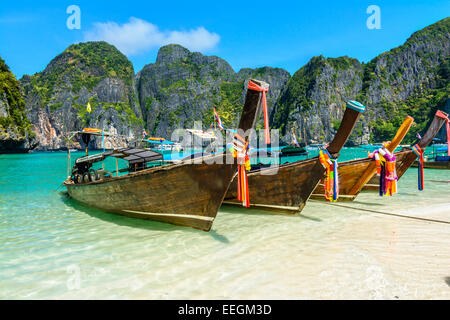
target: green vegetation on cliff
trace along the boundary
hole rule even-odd
[[[141,131],[144,122],[139,109],[134,86],[134,71],[133,66],[126,56],[113,46],[105,42],[86,42],[72,45],[52,60],[43,71],[30,76],[24,76],[21,80],[27,106],[27,111],[33,123],[38,125],[37,136],[40,142],[40,148],[59,148],[63,146],[60,136],[67,132],[78,130],[86,126],[98,127],[111,130],[125,136],[130,135],[130,129],[136,133]],[[86,109],[88,102],[92,108],[90,113]]]
[[[450,18],[446,18],[413,34],[403,45],[381,54],[365,64],[349,57],[327,58],[320,56],[314,57],[291,77],[286,70],[267,67],[251,69],[245,68],[236,73],[226,61],[216,56],[206,56],[198,52],[191,52],[179,45],[168,45],[160,48],[156,62],[146,66],[138,73],[135,84],[132,64],[119,50],[105,42],[89,42],[72,45],[50,62],[44,71],[22,78],[21,83],[27,105],[27,112],[33,122],[43,132],[37,132],[41,142],[52,141],[51,148],[57,147],[59,133],[77,128],[81,125],[113,125],[122,135],[130,128],[144,127],[153,134],[169,137],[176,127],[192,127],[193,121],[201,119],[206,126],[214,121],[213,108],[216,108],[225,126],[234,128],[242,108],[246,81],[252,77],[270,83],[268,98],[271,127],[281,129],[282,135],[290,135],[290,128],[298,128],[297,135],[299,139],[318,142],[331,139],[339,126],[344,104],[337,93],[338,89],[348,98],[357,100],[368,107],[354,132],[358,138],[355,144],[369,141],[375,142],[390,140],[407,114],[414,117],[416,124],[403,142],[412,142],[416,133],[425,131],[437,108],[443,107],[450,94],[449,84]],[[9,105],[15,106],[8,117],[3,117],[0,126],[5,127],[13,123],[17,126],[26,129],[23,102],[10,86],[4,86],[6,76],[2,75],[0,93],[8,90]],[[89,100],[93,112],[86,112],[86,104]],[[262,118],[257,125],[261,126]]]
[[[277,111],[273,117],[273,125],[281,130],[282,134],[286,134],[286,125],[290,115],[295,109],[300,108],[300,110],[308,110],[312,103],[308,95],[308,91],[315,85],[316,79],[325,63],[325,58],[321,56],[311,58],[308,64],[298,70],[289,80],[284,93],[280,98]]]
[[[276,112],[272,115],[272,119],[274,127],[279,128],[284,136],[287,132],[288,123],[291,119],[292,113],[297,112],[304,113],[310,111],[316,103],[310,95],[315,91],[326,90],[328,86],[333,92],[330,103],[336,102],[336,94],[334,94],[334,90],[341,72],[358,67],[359,63],[356,59],[347,57],[331,58],[326,58],[322,56],[316,56],[311,59],[308,64],[298,70],[289,80],[283,93],[277,103],[277,107]],[[326,82],[329,75],[330,81]],[[353,80],[352,86],[356,85]]]
[[[371,84],[378,78],[383,86],[391,88],[394,94],[406,89],[402,88],[412,80],[403,76],[406,62],[399,63],[398,60],[407,52],[415,52],[416,65],[424,69],[414,71],[419,73],[416,77],[417,85],[408,97],[402,100],[396,99],[382,99],[378,105],[384,109],[386,116],[382,119],[372,121],[370,125],[372,129],[371,142],[377,141],[390,140],[397,130],[406,115],[412,116],[415,120],[415,124],[405,138],[403,143],[413,143],[418,132],[423,134],[432,120],[436,110],[443,107],[450,96],[450,58],[448,50],[448,46],[450,31],[450,18],[446,18],[440,21],[414,33],[403,45],[382,54],[371,61],[365,67],[362,92],[359,98],[364,102],[367,98],[367,94]],[[433,43],[437,48],[432,50],[427,48]],[[385,69],[391,69],[389,77]],[[436,65],[431,67],[433,60]],[[381,69],[383,65],[387,66]]]
[[[354,130],[354,134],[370,133],[369,142],[379,142],[391,139],[407,114],[414,117],[416,123],[405,138],[404,143],[412,143],[417,132],[424,133],[438,108],[442,108],[449,97],[450,18],[446,18],[415,33],[402,45],[379,55],[366,64],[361,64],[355,59],[347,57],[332,58],[314,57],[290,78],[281,95],[271,116],[273,127],[281,129],[281,133],[285,135],[294,122],[302,122],[303,130],[300,134],[307,135],[312,138],[320,135],[313,125],[312,118],[319,125],[325,125],[327,120],[325,114],[329,108],[331,125],[335,130],[338,126],[333,116],[338,101],[334,92],[338,89],[343,90],[346,97],[357,100],[367,106],[364,126],[369,130]],[[320,119],[316,115],[324,111]]]
[[[31,130],[31,125],[25,114],[25,104],[20,91],[19,83],[6,64],[4,60],[0,57],[0,111],[4,111],[0,115],[0,135],[8,129],[16,132],[23,136],[33,134]]]
[[[219,87],[219,91],[218,95],[214,96],[212,102],[214,107],[218,113],[223,124],[226,128],[235,127],[236,121],[239,117],[243,107],[242,102],[242,94],[244,86],[244,81],[234,82],[223,81]],[[214,123],[214,113],[212,108],[211,110],[205,113],[202,120],[205,125],[209,123]]]
[[[121,79],[128,85],[132,85],[132,78],[134,74],[133,64],[118,50],[113,46],[103,41],[101,42],[90,42],[75,44],[71,45],[62,53],[53,59],[44,71],[37,73],[31,77],[28,76],[24,77],[24,88],[27,94],[31,91],[37,93],[41,99],[41,106],[45,106],[53,102],[52,98],[55,88],[71,88],[71,91],[77,93],[83,87],[90,91],[103,79],[108,77]]]

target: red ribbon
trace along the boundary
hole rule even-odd
[[[412,147],[412,148],[415,153],[418,157],[419,158],[418,173],[418,190],[422,191],[423,190],[424,182],[423,178],[424,176],[423,170],[424,164],[424,151],[420,148],[421,147],[417,144]]]
[[[248,181],[247,174],[245,166],[245,162],[244,164],[240,163],[239,165],[238,163],[238,185],[237,196],[237,200],[242,202],[243,207],[249,207],[250,205],[249,200],[249,196]]]
[[[447,155],[450,156],[450,121],[447,115],[445,114],[439,110],[436,112],[436,116],[446,120],[447,139]]]
[[[265,135],[265,140],[266,144],[270,144],[270,138],[269,125],[267,107],[266,96],[266,92],[268,92],[268,88],[263,88],[259,86],[255,83],[253,81],[249,80],[248,89],[254,90],[257,91],[262,92],[263,104],[264,117]]]
[[[234,150],[233,155],[237,160],[238,167],[237,196],[237,200],[242,202],[243,207],[250,207],[249,198],[249,193],[247,173],[246,166],[246,162],[249,161],[248,150],[248,142],[236,133],[234,138],[245,145],[241,148],[234,141]]]

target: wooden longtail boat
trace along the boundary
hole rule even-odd
[[[236,161],[229,152],[190,160],[169,163],[160,161],[161,165],[148,168],[147,164],[160,160],[155,152],[147,149],[125,148],[77,159],[72,171],[72,176],[64,182],[70,196],[74,199],[88,206],[127,216],[154,220],[209,231],[211,227],[231,181],[236,173],[237,165]],[[262,92],[248,88],[246,98],[238,128],[245,131],[253,127],[262,109]],[[129,173],[124,175],[112,174],[103,177],[97,173],[89,171],[93,163],[102,160],[107,157],[121,158],[129,162]],[[269,85],[263,81],[251,80],[261,88],[268,89]],[[80,175],[85,176],[90,172],[95,179],[74,179]]]
[[[439,110],[438,110],[435,115],[431,123],[426,132],[417,144],[423,152],[428,147],[444,123],[447,121],[445,117],[449,118],[447,114]],[[396,158],[396,168],[398,179],[400,179],[403,175],[412,165],[416,160],[417,156],[411,148],[397,152],[394,153]],[[379,186],[379,178],[375,175],[373,175],[366,185],[363,188],[363,190],[378,190]]]
[[[248,183],[250,204],[250,208],[289,214],[296,214],[301,212],[314,189],[323,177],[326,170],[317,157],[310,159],[269,167],[252,170],[248,173]],[[327,148],[332,157],[337,158],[340,151],[346,142],[365,107],[357,102],[348,100],[346,109],[340,126],[333,140]],[[224,204],[237,205],[241,205],[237,200],[237,179],[235,178],[229,188],[225,198]]]
[[[363,188],[376,173],[376,167],[375,162],[369,157],[365,158],[347,161],[339,163],[338,167],[339,181],[339,194],[338,201],[353,201]],[[391,141],[387,148],[392,153],[402,141],[408,132],[414,120],[411,116],[407,116]],[[323,184],[319,184],[311,196],[311,199],[320,200],[325,200]]]

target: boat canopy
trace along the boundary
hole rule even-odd
[[[154,143],[169,144],[174,144],[174,142],[167,140],[163,138],[159,138],[152,137],[143,139],[142,140],[150,143]]]
[[[197,136],[203,139],[210,139],[214,140],[217,139],[213,131],[210,132],[197,129],[186,129],[186,131],[194,136]]]
[[[117,149],[79,158],[76,160],[76,164],[88,163],[92,164],[103,160],[108,157],[113,157],[122,159],[129,162],[131,164],[162,160],[163,156],[159,153],[148,149],[136,148],[121,148]]]
[[[78,134],[85,135],[104,136],[120,136],[118,135],[112,134],[101,129],[91,128],[83,128],[82,130],[78,131],[73,131],[69,132],[69,137],[72,137]]]

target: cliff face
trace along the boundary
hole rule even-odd
[[[339,125],[345,109],[345,105],[339,93],[346,97],[354,97],[361,91],[363,70],[361,64],[355,59],[344,57],[326,59],[320,56],[311,59],[307,65],[298,70],[288,82],[279,99],[273,111],[271,119],[274,127],[280,128],[282,134],[290,141],[292,132],[295,132],[296,136],[307,143],[318,143],[326,141],[330,142],[333,138]],[[358,143],[368,142],[368,130],[355,130],[359,132],[349,140],[354,141],[358,138]],[[364,118],[359,121],[364,123]]]
[[[213,107],[217,110],[223,122],[226,127],[234,127],[238,122],[245,95],[245,89],[249,79],[255,77],[266,81],[271,85],[268,97],[268,103],[269,109],[278,98],[280,92],[290,75],[286,70],[273,68],[245,69],[235,73],[229,64],[221,58],[214,56],[205,56],[197,52],[192,52],[178,45],[169,45],[160,48],[156,62],[145,66],[137,76],[137,89],[142,112],[146,121],[146,126],[150,133],[154,135],[168,137],[174,129],[192,127],[195,121],[202,121],[204,127],[210,125],[213,121]]]
[[[39,144],[39,150],[66,148],[65,134],[87,127],[101,128],[112,133],[120,135],[120,138],[106,139],[106,148],[124,146],[142,132],[143,122],[134,87],[134,71],[131,62],[114,47],[104,42],[90,42],[72,45],[50,62],[44,71],[31,76],[23,76],[21,82],[26,101],[27,113],[33,125]],[[94,143],[96,147],[101,148],[101,140],[97,139]],[[91,113],[86,109],[89,102],[91,109]]]
[[[37,143],[31,130],[31,125],[24,113],[25,105],[20,92],[19,83],[9,69],[4,60],[0,58],[0,153],[21,153],[26,152],[36,147]]]
[[[217,57],[208,57],[198,53],[193,53],[178,45],[170,45],[162,47],[159,51],[156,62],[145,66],[137,77],[137,89],[139,93],[139,100],[149,134],[160,136],[169,137],[174,128],[184,128],[193,126],[194,121],[201,121],[205,112],[211,109],[213,99],[217,98],[220,86],[223,82],[230,81],[234,72],[228,63]]]
[[[293,131],[301,141],[309,143],[331,142],[340,124],[345,105],[338,92],[347,98],[357,100],[368,107],[349,139],[349,145],[390,140],[406,114],[413,116],[416,122],[404,142],[411,143],[417,132],[423,133],[437,108],[443,108],[450,96],[450,18],[446,18],[413,34],[403,45],[381,54],[366,64],[349,57],[330,58],[314,57],[292,76],[283,69],[266,67],[253,69],[245,68],[236,73],[227,62],[220,58],[190,51],[178,45],[160,47],[156,62],[146,65],[135,77],[132,63],[114,47],[104,42],[91,42],[72,45],[50,62],[45,70],[32,76],[24,76],[20,82],[25,103],[3,88],[0,95],[0,148],[17,144],[22,151],[32,147],[30,125],[23,116],[24,104],[41,150],[65,148],[64,134],[85,127],[98,127],[119,135],[119,138],[105,140],[107,148],[124,146],[140,136],[144,127],[149,134],[169,138],[175,129],[192,127],[195,121],[202,121],[204,129],[214,122],[213,109],[217,110],[225,127],[236,127],[243,103],[249,78],[257,78],[269,82],[268,104],[271,128],[280,128],[284,141],[290,142]],[[94,145],[100,149],[102,143],[99,138]],[[22,110],[22,116],[15,113],[10,110]],[[261,129],[263,125],[261,118],[256,127]],[[85,110],[88,102],[91,106],[92,112]]]
[[[367,64],[361,64],[355,59],[346,57],[334,58],[313,57],[308,64],[296,72],[283,90],[271,116],[273,126],[281,129],[282,133],[289,138],[293,127],[298,137],[310,143],[329,141],[333,136],[342,114],[343,102],[336,93],[339,89],[346,98],[358,100],[368,107],[349,140],[349,145],[371,142],[378,142],[390,140],[407,114],[413,116],[416,122],[403,142],[412,143],[417,132],[423,133],[432,119],[436,109],[443,108],[450,93],[449,87],[450,28],[450,18],[446,18],[415,33],[401,46],[379,55]]]
[[[364,72],[363,87],[359,99],[365,103],[370,111],[370,125],[373,138],[377,140],[388,139],[392,132],[392,128],[398,126],[406,114],[414,116],[416,124],[405,139],[411,143],[416,133],[424,131],[432,119],[436,109],[443,108],[450,93],[449,86],[450,30],[450,17],[440,21],[414,33],[403,45],[381,54],[365,65]]]
[[[248,82],[251,78],[256,79],[262,80],[270,84],[269,91],[267,94],[267,105],[269,114],[272,113],[273,107],[278,100],[280,96],[281,92],[285,87],[287,83],[291,76],[286,70],[279,68],[265,67],[253,69],[247,68],[241,69],[235,76],[235,81],[243,81],[245,85],[245,90],[243,93],[243,99],[245,95]]]

